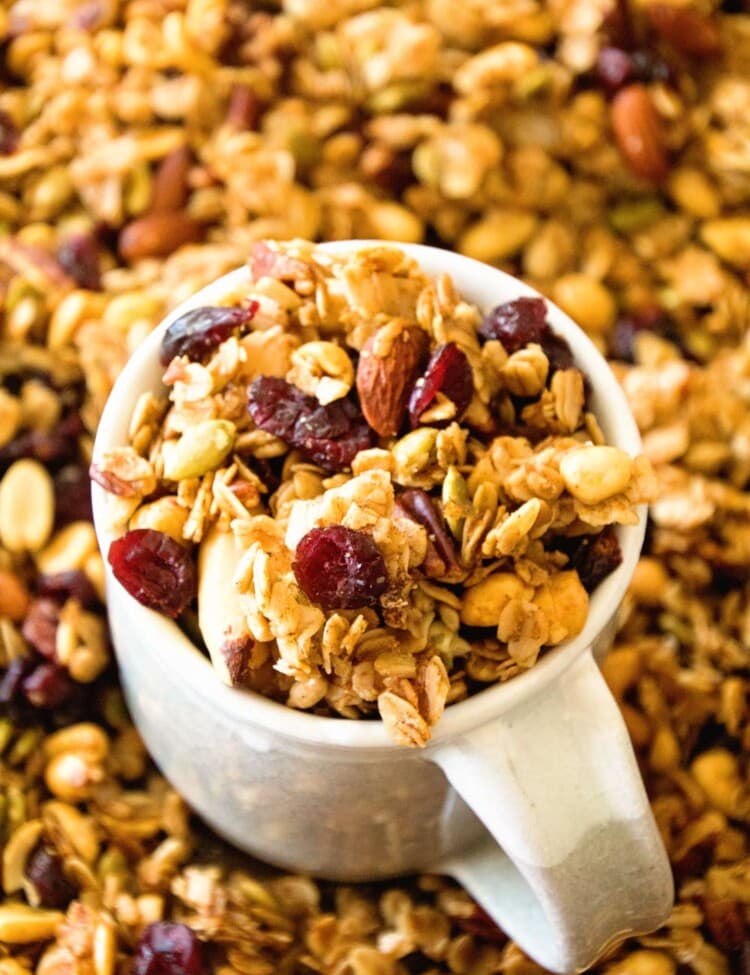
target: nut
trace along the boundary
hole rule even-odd
[[[97,543],[94,528],[90,522],[76,521],[57,532],[52,540],[38,555],[36,559],[37,567],[40,572],[51,575],[70,570],[83,568],[90,556],[97,552]]]
[[[37,551],[45,544],[51,533],[54,520],[54,487],[50,475],[39,462],[29,459],[23,459],[15,462],[8,470],[0,483],[0,540],[10,552]]]
[[[0,389],[0,448],[9,443],[15,436],[18,430],[21,420],[21,405],[18,399],[3,389]]]
[[[534,602],[542,611],[547,619],[549,627],[547,641],[551,645],[556,645],[577,635],[583,628],[587,619],[589,599],[576,570],[554,573],[534,595]]]
[[[597,280],[583,273],[570,273],[559,278],[554,286],[553,297],[555,302],[581,326],[587,331],[595,333],[607,332],[614,323],[617,311],[615,301],[609,290]]]
[[[8,895],[20,890],[23,886],[26,864],[30,855],[36,846],[42,832],[42,822],[38,818],[24,823],[15,830],[7,841],[2,853],[2,885],[4,893]]]
[[[623,491],[627,486],[633,470],[633,460],[623,451],[613,446],[587,446],[568,451],[563,457],[560,463],[560,473],[570,494],[586,505],[595,505]]]
[[[721,259],[734,266],[741,268],[750,268],[750,219],[746,216],[734,216],[709,221],[703,224],[700,230],[700,234],[703,240]]]
[[[660,181],[668,174],[669,162],[661,120],[652,102],[646,87],[641,84],[631,84],[620,90],[613,99],[610,108],[611,122],[617,143],[622,154],[632,171],[638,176],[651,181]]]
[[[646,6],[646,12],[651,23],[670,45],[683,54],[701,57],[711,57],[720,53],[722,47],[720,34],[717,25],[702,12],[692,6],[670,3],[651,3]]]
[[[30,599],[29,593],[27,588],[18,576],[10,572],[0,570],[0,617],[6,617],[15,622],[19,622],[23,620],[29,607]]]
[[[144,505],[137,509],[129,524],[129,529],[150,529],[162,532],[179,542],[184,540],[183,531],[190,512],[188,508],[179,502],[175,496],[167,496]]]
[[[362,411],[369,425],[380,435],[386,437],[396,435],[402,425],[410,393],[420,373],[428,342],[426,332],[415,326],[405,326],[395,321],[380,328],[365,344],[361,352],[357,370],[356,380]]]
[[[164,455],[164,476],[169,480],[177,481],[188,478],[199,477],[218,466],[231,450],[234,443],[236,431],[235,424],[226,420],[208,420],[189,427]]]
[[[460,614],[461,621],[467,626],[488,627],[496,627],[504,608],[511,602],[518,602],[532,598],[533,590],[523,584],[517,576],[509,572],[500,572],[489,576],[476,585],[466,590],[463,596]]]
[[[120,233],[118,245],[121,256],[128,262],[134,262],[147,257],[166,257],[182,245],[198,241],[202,235],[202,228],[199,222],[178,211],[157,211],[141,217],[128,224]]]

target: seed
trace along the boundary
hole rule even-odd
[[[36,551],[44,545],[51,534],[54,518],[54,487],[51,477],[41,464],[32,459],[22,459],[11,465],[0,483],[0,540],[10,552]]]
[[[618,448],[609,446],[591,446],[570,450],[560,461],[560,473],[570,494],[585,504],[595,505],[623,491],[626,487],[632,474],[633,462],[627,454]]]
[[[199,477],[218,466],[231,450],[235,439],[236,429],[234,424],[226,420],[208,420],[188,428],[165,456],[164,475],[167,479],[175,481],[187,478]]]

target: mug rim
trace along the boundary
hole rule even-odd
[[[249,690],[228,687],[219,680],[209,659],[172,620],[138,603],[113,577],[105,553],[115,534],[106,527],[106,491],[92,482],[92,503],[97,540],[104,559],[107,581],[107,601],[126,601],[128,613],[150,632],[162,658],[168,655],[179,680],[187,683],[194,694],[228,714],[241,725],[253,724],[289,739],[315,744],[372,750],[403,749],[389,738],[382,721],[320,716],[295,709]],[[450,273],[460,294],[486,310],[492,305],[490,294],[495,289],[521,297],[544,297],[552,330],[568,341],[576,363],[589,380],[608,444],[616,445],[632,455],[641,451],[641,438],[624,393],[603,356],[581,328],[549,299],[512,275],[463,255],[426,245],[367,240],[349,240],[314,245],[333,254],[374,246],[391,246],[415,258],[426,274]],[[617,526],[622,556],[622,563],[592,593],[585,628],[575,638],[546,651],[532,668],[503,683],[496,683],[459,702],[449,705],[433,730],[427,750],[490,721],[546,687],[592,645],[611,620],[624,595],[638,559],[645,533],[647,505],[638,506],[638,525]],[[111,390],[99,423],[92,454],[94,460],[105,450],[124,444],[114,433],[124,413],[129,417],[137,396],[152,385],[142,378],[157,359],[161,336],[172,321],[188,309],[219,300],[250,283],[247,264],[218,278],[175,307],[133,352]]]

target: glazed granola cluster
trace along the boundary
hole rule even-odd
[[[501,304],[484,316],[457,293],[448,274],[430,280],[398,247],[356,247],[347,257],[332,256],[303,242],[284,246],[258,242],[249,261],[250,284],[239,304],[194,308],[170,323],[161,345],[166,395],[142,394],[131,424],[131,445],[105,451],[91,467],[92,477],[110,493],[115,528],[127,527],[107,555],[118,580],[143,604],[177,617],[198,595],[198,620],[205,641],[223,679],[320,713],[356,717],[376,708],[393,738],[401,744],[424,745],[447,704],[492,681],[505,680],[534,665],[542,647],[560,644],[581,632],[588,612],[588,592],[622,561],[612,524],[637,524],[635,506],[654,497],[651,464],[605,443],[596,418],[586,407],[585,380],[564,340],[550,331],[543,298],[521,298]]]
[[[750,658],[750,344],[750,20],[742,0],[601,0],[416,0],[382,5],[372,0],[287,0],[254,5],[232,0],[5,0],[0,6],[3,69],[0,79],[0,477],[21,459],[0,506],[29,489],[22,520],[0,510],[0,844],[2,848],[1,975],[108,975],[205,968],[221,975],[407,975],[542,975],[455,885],[433,876],[356,889],[279,876],[224,849],[195,822],[153,768],[125,714],[110,661],[87,488],[92,436],[106,395],[128,354],[171,307],[245,260],[254,242],[266,238],[372,238],[437,243],[489,261],[525,279],[566,309],[615,362],[662,489],[605,672],[628,726],[676,878],[678,904],[663,929],[616,948],[595,967],[600,975],[735,975],[750,965],[750,721],[748,665]]]

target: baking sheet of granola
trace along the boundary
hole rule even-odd
[[[412,971],[519,975],[537,970],[453,883],[433,876],[356,890],[278,875],[227,850],[201,827],[154,769],[126,715],[113,671],[100,602],[102,571],[86,504],[86,469],[97,418],[113,380],[131,351],[168,309],[244,259],[257,238],[372,238],[439,243],[517,273],[563,306],[614,360],[661,481],[646,545],[605,671],[630,731],[676,876],[678,904],[664,929],[619,947],[598,968],[627,975],[719,975],[750,970],[749,719],[750,637],[750,12],[741,0],[611,3],[606,0],[419,0],[382,6],[368,0],[290,0],[252,4],[233,0],[18,0],[0,5],[0,289],[4,312],[0,333],[0,471],[26,457],[21,486],[0,482],[0,833],[4,899],[0,907],[0,975],[127,972],[144,925],[160,919],[184,920],[199,934],[212,967],[222,975],[309,972],[385,975]]]

